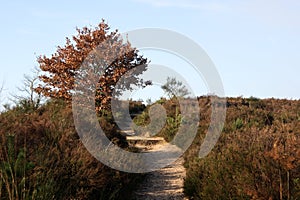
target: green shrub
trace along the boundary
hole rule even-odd
[[[293,179],[294,191],[293,192],[295,197],[300,197],[300,177],[296,177],[298,178]]]
[[[239,118],[237,118],[233,123],[232,125],[233,129],[233,130],[237,130],[242,128],[243,126],[243,120]]]
[[[27,199],[32,196],[28,183],[27,176],[28,172],[34,168],[34,164],[32,162],[28,162],[26,156],[26,149],[21,149],[17,152],[15,148],[15,136],[10,134],[6,136],[6,141],[7,145],[0,151],[5,153],[1,155],[0,171],[1,185],[4,185],[4,191],[2,192],[3,187],[0,188],[1,192],[0,193],[12,200],[16,199],[23,200]]]
[[[177,133],[180,126],[182,122],[182,116],[179,114],[178,114],[174,117],[167,117],[166,121],[166,125],[165,126],[158,134],[158,136],[162,136],[168,142],[170,142],[174,137]]]

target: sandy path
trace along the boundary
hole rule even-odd
[[[188,200],[184,197],[183,190],[184,179],[187,172],[183,166],[183,162],[184,162],[183,158],[179,158],[179,159],[170,165],[162,169],[152,172],[148,173],[145,179],[134,193],[133,199],[138,200]],[[146,151],[154,151],[162,145],[156,145]]]

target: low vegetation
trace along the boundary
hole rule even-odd
[[[121,172],[108,168],[92,157],[82,144],[75,130],[72,117],[72,111],[69,105],[63,101],[57,100],[51,100],[37,109],[23,100],[13,108],[7,110],[0,115],[0,176],[0,199],[8,199],[12,200],[19,199],[85,199],[125,199],[130,197],[130,192],[133,187],[140,178],[140,176]],[[112,138],[117,135],[115,126],[110,122],[108,117],[101,117],[100,122],[110,136]],[[121,144],[126,148],[126,142]]]
[[[207,157],[200,159],[198,153],[210,123],[211,105],[210,96],[198,97],[201,109],[198,133],[193,143],[184,156],[187,175],[184,185],[185,194],[193,199],[300,199],[300,101],[269,99],[262,100],[255,98],[227,98],[227,113],[225,125],[217,144]],[[50,100],[45,104],[37,108],[30,103],[23,99],[15,107],[8,109],[0,115],[0,140],[1,144],[0,155],[1,162],[0,169],[0,199],[119,199],[130,198],[130,194],[137,182],[142,179],[142,175],[124,173],[106,167],[90,155],[80,141],[74,127],[71,108],[64,100]],[[176,99],[162,99],[156,102],[166,108],[167,118],[165,126],[157,135],[164,137],[167,141],[171,141],[178,129],[182,120],[179,107]],[[101,125],[109,138],[124,148],[129,148],[124,138],[118,135],[118,131],[111,115],[107,114],[99,118]],[[139,102],[130,102],[130,114],[139,113],[133,120],[139,125],[146,125],[150,123],[148,113],[150,106],[146,107]]]
[[[187,170],[187,176],[185,182],[185,193],[190,197],[194,199],[278,199],[300,199],[300,121],[299,117],[300,111],[300,101],[268,99],[262,100],[255,98],[229,98],[227,101],[227,116],[225,125],[219,141],[211,153],[206,157],[202,159],[198,158],[199,149],[209,125],[211,109],[210,100],[208,97],[202,97],[198,99],[201,107],[201,116],[198,134],[193,144],[185,154],[185,166]]]
[[[208,129],[210,122],[212,104],[211,101],[212,96],[204,96],[198,98],[200,109],[201,109],[198,133],[193,143],[184,156],[187,173],[184,186],[185,193],[192,199],[270,199],[300,199],[300,101],[269,99],[262,100],[253,97],[249,98],[231,98],[227,99],[227,114],[224,128],[218,141],[212,152],[211,152],[204,158],[200,159],[198,155],[200,148]],[[167,141],[171,141],[176,133],[181,124],[180,111],[177,101],[174,98],[170,100],[162,99],[156,102],[164,106],[167,112],[167,117],[165,127],[156,135],[164,137]],[[134,119],[137,124],[142,125],[150,124],[148,112],[149,108],[148,106],[143,113]]]

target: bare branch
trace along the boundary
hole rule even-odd
[[[19,95],[10,95],[13,97],[12,101],[16,103],[22,102],[26,101],[28,104],[34,108],[38,108],[41,102],[42,98],[42,97],[41,93],[36,92],[35,89],[38,86],[39,82],[39,76],[40,70],[37,68],[35,68],[32,70],[33,74],[32,76],[28,75],[25,74],[24,77],[23,86],[21,87],[17,87],[17,89],[22,93]]]

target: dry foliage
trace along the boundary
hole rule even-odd
[[[96,109],[99,111],[104,108],[108,108],[116,84],[120,79],[124,75],[128,72],[126,82],[121,83],[123,88],[118,88],[122,90],[130,88],[132,84],[139,85],[150,84],[141,80],[137,76],[147,69],[147,60],[138,54],[138,51],[129,44],[128,40],[126,43],[122,40],[118,31],[109,32],[109,27],[104,20],[97,26],[93,29],[85,27],[82,29],[77,29],[78,34],[72,37],[73,40],[66,38],[66,43],[64,47],[59,46],[56,52],[51,57],[41,56],[38,58],[39,67],[45,73],[39,77],[45,83],[36,88],[36,91],[48,97],[58,98],[71,101],[73,91],[75,82],[75,76],[80,77],[80,81],[75,84],[80,84],[87,89],[91,86],[88,84],[98,83],[94,86],[97,91],[92,91],[95,95]],[[95,75],[93,76],[86,76],[87,73]],[[130,70],[138,67],[138,70],[130,71]],[[82,64],[85,66],[82,69]]]
[[[75,130],[73,122],[72,110],[62,101],[51,101],[36,110],[30,110],[26,109],[22,106],[18,106],[1,114],[0,119],[0,177],[6,177],[2,164],[9,162],[15,167],[17,162],[13,163],[8,159],[7,138],[8,135],[14,135],[13,151],[14,157],[18,157],[19,152],[26,151],[25,158],[26,162],[31,164],[32,168],[27,170],[24,174],[14,176],[13,183],[11,178],[6,178],[4,183],[8,185],[0,187],[0,199],[8,199],[10,190],[7,189],[10,185],[18,187],[22,182],[21,188],[26,194],[28,198],[19,197],[18,199],[120,199],[124,199],[123,196],[129,196],[128,192],[130,187],[135,183],[137,176],[133,174],[123,173],[109,168],[105,166],[93,157],[86,149],[81,142]],[[107,132],[112,132],[117,131],[105,120],[100,120],[100,122]],[[11,171],[15,174],[15,168]]]
[[[187,177],[185,183],[185,192],[194,199],[284,199],[300,199],[300,193],[300,101],[268,99],[262,100],[255,98],[229,98],[227,101],[227,114],[225,126],[218,142],[214,149],[208,156],[203,159],[198,158],[199,148],[202,142],[210,122],[211,106],[209,97],[202,97],[198,99],[201,107],[201,119],[197,138],[185,155],[185,164],[187,168]]]

